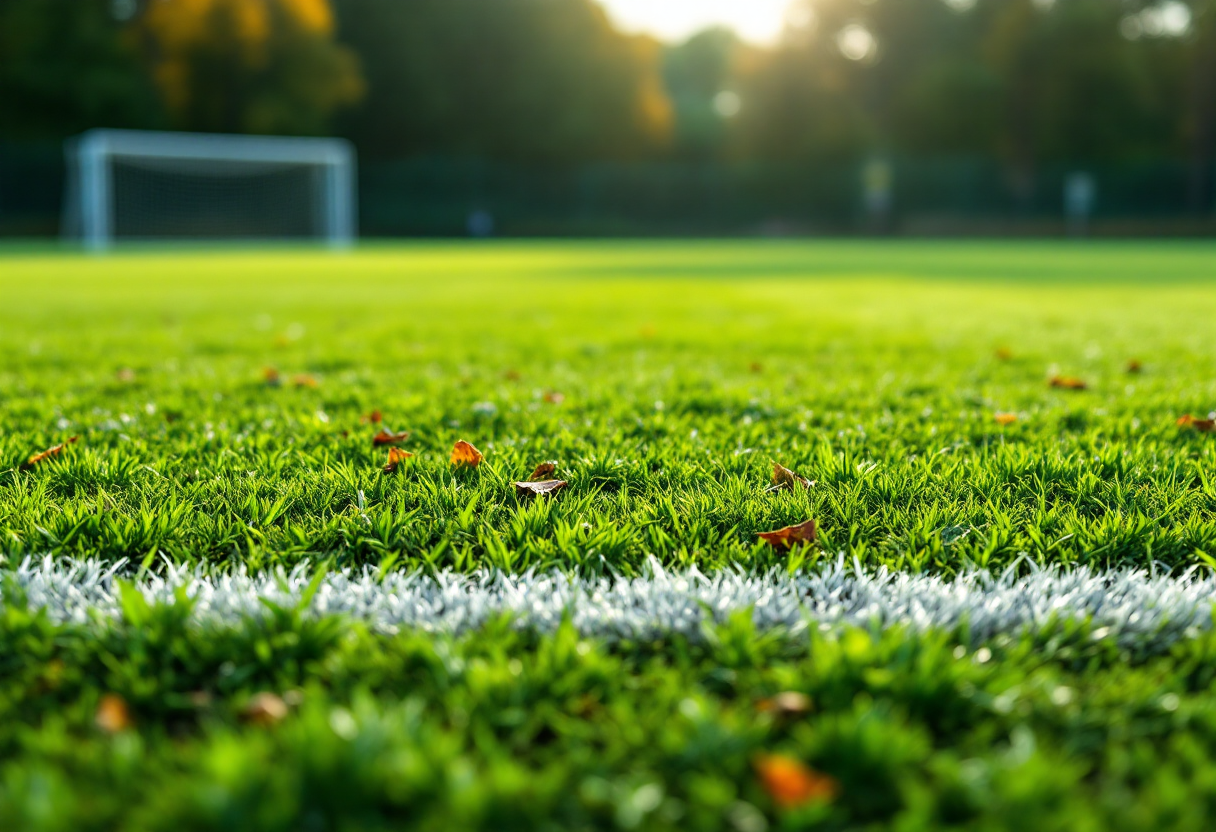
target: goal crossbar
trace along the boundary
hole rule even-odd
[[[321,234],[331,246],[344,246],[352,244],[356,232],[355,183],[354,179],[355,155],[352,146],[346,140],[326,138],[250,136],[105,129],[90,130],[70,141],[66,151],[75,176],[67,208],[75,214],[73,224],[87,249],[105,249],[114,242],[115,233],[113,217],[115,204],[113,165],[116,160],[174,160],[184,162],[207,162],[313,166],[322,172],[323,205]]]

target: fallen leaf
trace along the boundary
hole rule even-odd
[[[465,466],[476,467],[482,462],[484,458],[481,452],[465,440],[458,440],[455,444],[452,451],[450,460],[451,464],[458,466]]]
[[[28,460],[20,465],[19,469],[23,471],[28,471],[44,460],[58,455],[63,452],[67,445],[77,442],[79,438],[78,436],[72,436],[62,443],[53,446],[28,458]]]
[[[533,481],[548,479],[556,472],[556,462],[542,462],[536,466],[529,479]]]
[[[756,709],[762,712],[770,712],[780,716],[791,716],[803,714],[809,712],[812,706],[812,700],[804,693],[793,691],[784,691],[770,698],[762,699],[757,702]]]
[[[1212,418],[1202,419],[1186,414],[1178,419],[1176,423],[1178,427],[1183,428],[1189,427],[1200,432],[1211,432],[1216,429],[1216,419]]]
[[[120,369],[116,373],[116,379],[121,382],[127,383],[135,381],[136,376],[135,371],[131,368],[125,367]]]
[[[759,754],[754,761],[754,766],[764,789],[781,808],[793,809],[815,801],[830,801],[839,793],[839,786],[836,780],[809,767],[795,758],[784,755]]]
[[[522,377],[520,371],[513,369],[509,369],[504,372],[504,378],[509,381],[519,381]]]
[[[133,722],[126,702],[120,696],[113,694],[105,694],[100,701],[95,716],[95,724],[103,731],[110,734],[115,734],[133,727]]]
[[[994,414],[994,419],[999,425],[1006,426],[1015,423],[1018,417],[1015,413],[998,412]]]
[[[568,483],[562,480],[545,480],[537,482],[530,481],[526,482],[516,482],[515,487],[519,496],[536,496],[551,495],[566,487]]]
[[[782,490],[794,490],[798,487],[809,489],[814,483],[778,463],[774,462],[774,467],[771,487],[765,491],[772,492]]]
[[[546,391],[543,395],[543,401],[554,404],[559,404],[563,402],[565,398],[564,394],[556,391]]]
[[[273,387],[281,386],[282,382],[281,375],[277,369],[273,367],[266,367],[263,371],[263,379],[266,385]]]
[[[282,698],[271,692],[260,692],[251,698],[242,710],[242,716],[249,723],[266,727],[276,724],[284,719],[288,713],[288,707]]]
[[[1054,376],[1049,381],[1050,387],[1074,390],[1086,390],[1088,385],[1082,380],[1076,377],[1060,376]]]
[[[410,437],[410,432],[406,431],[398,433],[394,433],[387,429],[382,429],[374,435],[372,440],[374,447],[386,445],[397,445],[405,442]]]
[[[758,533],[759,538],[777,549],[788,549],[797,543],[809,544],[816,540],[816,522],[812,519],[797,525],[790,526],[774,531]]]
[[[382,422],[382,413],[378,410],[374,410],[360,417],[360,424],[378,424]]]
[[[764,368],[762,364],[758,361],[754,361],[749,364],[749,371],[756,374],[762,373]]]
[[[387,473],[393,473],[401,463],[413,456],[413,454],[397,447],[391,447],[388,452],[387,462],[383,470]]]
[[[1010,361],[1013,357],[1013,353],[1010,348],[1002,346],[997,348],[994,354],[997,359],[1003,361]]]
[[[319,386],[317,379],[309,374],[298,374],[293,377],[293,383],[296,388],[307,388],[314,389]]]
[[[1142,362],[1138,359],[1133,358],[1128,361],[1125,370],[1127,374],[1138,374],[1142,372],[1143,368]]]

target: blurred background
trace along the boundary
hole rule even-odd
[[[65,139],[98,127],[272,135],[345,137],[358,149],[358,223],[363,236],[896,234],[901,235],[1201,235],[1216,232],[1216,0],[488,0],[0,0],[0,236],[58,236],[66,188]]]

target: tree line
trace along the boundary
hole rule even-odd
[[[595,0],[0,0],[0,138],[55,139],[96,126],[284,134],[340,134],[352,137],[365,157],[461,156],[556,165],[610,159],[823,163],[887,155],[953,155],[1001,159],[1015,178],[1046,162],[1117,162],[1140,159],[1188,159],[1193,166],[1193,200],[1210,206],[1216,135],[1216,0],[794,0],[781,41],[763,48],[743,44],[727,30],[709,30],[673,46],[616,30]]]

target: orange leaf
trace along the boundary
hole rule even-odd
[[[771,487],[767,489],[768,493],[782,490],[795,490],[799,486],[804,489],[809,489],[814,483],[774,461],[774,467]]]
[[[271,726],[283,720],[288,715],[288,707],[282,698],[271,692],[260,692],[253,697],[242,710],[242,716],[250,723],[262,726]]]
[[[387,462],[383,470],[387,473],[393,473],[401,463],[413,456],[413,454],[397,447],[391,447],[388,452]]]
[[[764,712],[770,712],[782,716],[790,716],[802,714],[809,712],[812,706],[812,701],[806,694],[794,691],[784,691],[771,698],[759,700],[756,705],[757,710]]]
[[[556,472],[556,462],[542,462],[536,466],[529,479],[535,481],[548,479]]]
[[[1128,361],[1125,370],[1127,374],[1137,374],[1142,372],[1143,368],[1142,362],[1138,359],[1133,358]]]
[[[754,761],[754,766],[764,789],[781,808],[793,809],[815,801],[830,801],[839,793],[839,787],[836,780],[809,767],[795,758],[784,755],[759,754]]]
[[[41,462],[47,459],[58,455],[62,453],[66,446],[78,442],[79,436],[72,436],[65,441],[33,455],[24,463],[19,466],[19,470],[27,471],[31,469]]]
[[[994,414],[994,419],[999,425],[1006,426],[1015,423],[1018,417],[1015,413],[1009,413],[999,412]]]
[[[382,420],[382,413],[378,410],[374,410],[369,413],[360,417],[360,424],[379,424]]]
[[[543,400],[548,403],[559,404],[563,402],[565,398],[564,394],[556,391],[546,391],[543,395]]]
[[[1216,430],[1216,419],[1211,418],[1203,419],[1196,418],[1187,413],[1176,421],[1176,425],[1182,428],[1189,427],[1200,432],[1211,432]]]
[[[481,452],[465,440],[458,440],[455,444],[452,451],[450,460],[451,464],[458,466],[465,466],[476,467],[482,462],[484,458]]]
[[[403,443],[409,438],[410,432],[406,431],[398,433],[394,433],[386,429],[381,429],[372,439],[374,447],[385,445],[395,445]]]
[[[812,519],[800,524],[787,527],[775,531],[758,533],[759,538],[777,549],[788,549],[797,543],[810,544],[816,540],[816,522]]]
[[[133,722],[127,704],[122,698],[114,694],[106,694],[101,698],[95,716],[95,723],[103,731],[110,734],[118,733],[133,727]]]
[[[1086,390],[1088,385],[1082,380],[1076,377],[1060,376],[1054,376],[1049,381],[1050,387],[1074,390]]]
[[[281,386],[282,382],[281,376],[278,370],[273,367],[266,367],[263,372],[263,377],[264,381],[268,386],[275,387]]]
[[[1013,353],[1010,348],[1002,346],[995,350],[995,356],[998,360],[1005,361],[1010,361],[1013,357]]]
[[[318,381],[312,376],[308,374],[298,374],[293,377],[293,384],[298,388],[307,388],[314,389],[318,387]]]
[[[515,487],[519,496],[536,496],[551,495],[566,487],[568,483],[562,480],[546,480],[537,482],[516,482]]]

